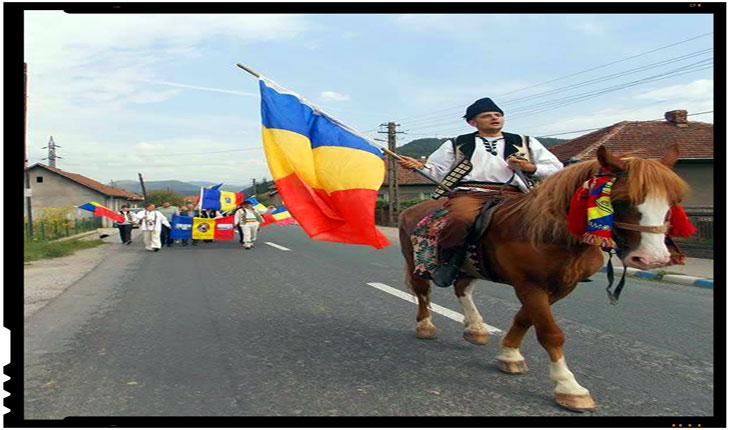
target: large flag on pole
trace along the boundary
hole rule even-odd
[[[210,209],[220,211],[231,211],[236,209],[242,202],[244,198],[244,194],[240,193],[218,190],[223,185],[221,184],[209,187],[201,187],[201,196],[199,206],[202,209]]]
[[[355,244],[366,244],[380,249],[391,244],[388,240],[375,226],[374,217],[377,192],[382,184],[384,176],[383,156],[380,150],[369,143],[368,139],[304,100],[299,96],[262,77],[259,81],[261,96],[262,130],[264,148],[270,171],[287,209],[312,239]]]
[[[86,210],[94,213],[95,216],[104,216],[109,218],[117,222],[121,223],[125,220],[123,216],[116,212],[94,201],[91,201],[87,203],[77,207],[80,209]]]

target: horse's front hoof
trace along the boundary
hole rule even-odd
[[[568,394],[554,393],[554,401],[564,408],[577,412],[594,411],[598,408],[596,403],[590,394],[580,395],[572,395]]]
[[[528,367],[526,361],[522,360],[518,361],[508,361],[497,359],[497,367],[502,371],[509,374],[524,374],[528,372]]]
[[[432,325],[428,326],[417,326],[416,331],[417,338],[422,339],[436,339],[436,327]]]
[[[485,345],[489,343],[489,332],[484,332],[464,331],[463,338],[467,341],[473,344],[480,345]]]

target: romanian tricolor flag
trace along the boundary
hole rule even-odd
[[[254,209],[258,211],[262,214],[268,211],[267,207],[258,201],[255,197],[252,196],[245,199],[245,201],[247,201],[251,203]]]
[[[96,202],[92,201],[80,206],[76,206],[80,209],[83,209],[94,213],[95,216],[104,216],[109,218],[115,221],[120,223],[124,222],[124,217],[120,214]]]
[[[271,214],[278,225],[286,225],[291,224],[295,222],[294,218],[291,215],[286,208],[282,206],[271,211]]]
[[[221,211],[231,211],[236,209],[242,202],[244,198],[244,194],[240,193],[218,190],[223,185],[221,184],[210,187],[201,187],[200,208],[203,209],[209,209]]]
[[[375,227],[374,213],[377,191],[382,184],[384,176],[383,154],[366,139],[350,128],[305,101],[299,96],[279,86],[266,78],[260,78],[261,106],[263,128],[262,133],[265,152],[268,164],[277,188],[288,210],[312,239],[355,244],[366,244],[380,249],[391,243]]]

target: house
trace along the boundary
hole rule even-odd
[[[597,149],[603,144],[609,151],[618,154],[634,155],[639,157],[659,159],[663,157],[667,147],[675,143],[679,144],[680,156],[673,170],[691,186],[691,194],[683,204],[687,206],[713,206],[714,152],[713,124],[687,121],[687,110],[673,110],[665,113],[665,120],[655,121],[624,121],[549,148],[564,164],[595,158]]]
[[[94,201],[116,211],[124,204],[134,207],[141,206],[144,200],[143,196],[118,188],[109,186],[82,175],[65,171],[61,169],[45,165],[40,162],[28,167],[30,181],[32,210],[34,215],[40,214],[43,208],[56,208],[81,205],[90,201]],[[70,214],[71,218],[83,218],[93,216],[90,212],[78,209]],[[102,226],[111,227],[113,221],[104,217],[102,221]]]
[[[430,198],[435,191],[436,185],[429,180],[411,170],[403,167],[396,163],[396,172],[398,180],[398,190],[400,202],[415,199],[425,199]],[[389,179],[389,174],[387,166],[387,158],[385,158],[386,166],[383,183],[378,191],[378,199],[388,201],[389,197],[388,193]],[[427,157],[421,157],[420,161],[425,162]]]

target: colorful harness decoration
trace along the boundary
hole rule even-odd
[[[618,176],[628,174],[625,172],[609,172],[603,169],[583,184],[574,194],[571,200],[567,221],[567,228],[574,237],[580,238],[581,242],[600,247],[609,254],[606,273],[610,284],[606,289],[611,304],[616,304],[623,286],[627,267],[625,265],[621,279],[613,292],[610,290],[613,284],[613,267],[611,261],[612,255],[620,252],[612,236],[614,212],[611,202],[612,187]],[[668,225],[658,226],[645,226],[615,222],[616,227],[629,230],[665,234],[665,243],[670,253],[670,264],[684,264],[686,256],[670,236],[688,237],[695,233],[696,229],[691,223],[683,209],[680,205],[673,205],[668,216]]]

